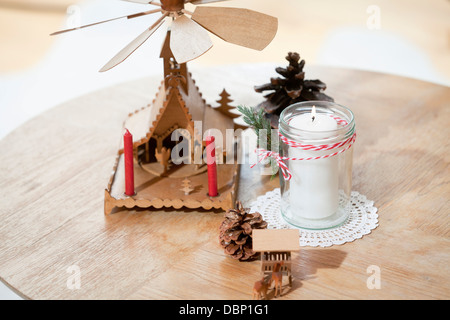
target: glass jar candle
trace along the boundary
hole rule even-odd
[[[331,102],[319,101],[310,101],[294,104],[288,107],[281,113],[279,123],[280,147],[280,158],[283,162],[280,166],[281,196],[280,208],[283,218],[289,223],[297,227],[308,229],[324,229],[336,227],[345,222],[349,215],[351,203],[353,144],[356,138],[354,117],[352,112],[346,107]]]

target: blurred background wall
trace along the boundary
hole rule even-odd
[[[31,117],[62,102],[84,93],[120,82],[161,73],[161,65],[158,59],[165,28],[160,28],[152,41],[148,41],[125,62],[107,73],[98,73],[99,69],[115,54],[139,34],[156,19],[157,15],[146,16],[130,20],[120,20],[54,37],[48,35],[54,31],[146,10],[151,6],[116,0],[0,0],[0,138]],[[298,51],[307,62],[306,67],[315,64],[362,69],[396,74],[446,85],[450,84],[450,2],[446,0],[232,0],[218,3],[213,5],[244,7],[279,17],[279,31],[274,41],[262,53],[226,43],[212,35],[214,46],[209,52],[190,64],[190,68],[223,64],[269,62],[277,65],[285,65],[284,57],[288,51]]]
[[[0,139],[32,117],[60,103],[82,94],[128,80],[162,74],[162,68],[159,58],[159,52],[165,33],[163,27],[154,35],[155,39],[147,42],[126,61],[107,73],[98,73],[99,69],[114,55],[154,21],[157,15],[109,23],[55,37],[48,36],[51,32],[66,28],[147,10],[148,6],[117,0],[0,0]],[[212,65],[251,63],[271,63],[282,66],[286,64],[284,57],[288,51],[298,51],[306,62],[306,73],[309,65],[322,65],[361,69],[395,74],[433,82],[448,86],[450,81],[450,2],[445,0],[231,0],[214,5],[244,7],[279,17],[279,31],[274,41],[261,53],[226,43],[212,36],[215,46],[209,52],[190,64],[191,69]],[[10,298],[16,296],[0,284],[0,298]]]

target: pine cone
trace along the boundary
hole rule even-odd
[[[255,91],[259,93],[266,91],[274,91],[264,96],[266,100],[259,104],[256,108],[263,108],[266,116],[270,121],[273,128],[278,128],[278,124],[279,116],[286,107],[294,103],[305,101],[317,100],[326,101],[334,101],[334,99],[321,92],[326,89],[326,84],[319,80],[305,80],[305,74],[303,70],[305,63],[304,59],[300,61],[300,55],[295,52],[289,52],[286,58],[289,62],[288,68],[277,67],[275,71],[284,78],[271,78],[271,82],[260,86],[255,86]]]
[[[264,229],[267,227],[267,223],[262,219],[261,213],[249,213],[249,208],[243,208],[241,202],[237,202],[235,208],[227,211],[225,215],[225,219],[222,223],[219,229],[220,232],[219,237],[221,246],[225,249],[225,253],[229,255],[233,258],[242,261],[247,261],[252,260],[258,257],[257,253],[252,250],[252,229]]]

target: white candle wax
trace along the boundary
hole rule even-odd
[[[289,160],[289,166],[292,176],[290,183],[290,196],[291,214],[310,219],[321,219],[326,218],[332,215],[337,211],[339,199],[338,196],[338,161],[336,157],[314,160]],[[337,124],[336,120],[329,116],[324,114],[315,114],[315,110],[310,114],[305,114],[299,115],[291,119],[289,125],[297,129],[313,132],[310,136],[305,131],[304,138],[321,139],[320,132],[328,131],[337,129]],[[298,148],[289,147],[289,158],[305,158],[323,156],[331,151],[312,151],[302,150]]]

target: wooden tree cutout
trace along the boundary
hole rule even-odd
[[[230,103],[234,101],[230,99],[229,100],[230,94],[224,89],[220,95],[221,99],[217,101],[219,103],[219,107],[216,109],[219,111],[223,114],[231,118],[237,118],[241,116],[237,114],[230,111],[237,109],[235,107],[230,105]]]
[[[185,195],[189,195],[194,189],[191,186],[191,181],[187,178],[183,180],[182,184],[183,188],[181,189],[180,190],[184,192]]]

